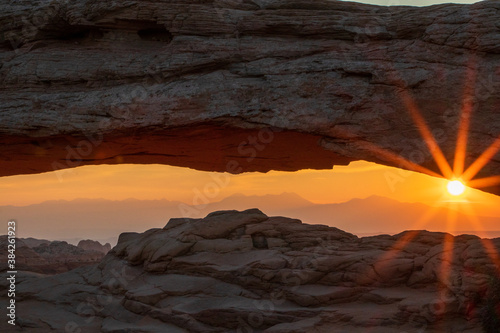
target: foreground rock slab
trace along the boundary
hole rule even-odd
[[[393,156],[398,155],[436,172],[440,172],[415,123],[415,110],[419,110],[449,163],[454,160],[456,138],[460,121],[470,118],[470,130],[465,157],[468,166],[500,135],[499,107],[500,103],[500,34],[498,27],[500,4],[496,1],[485,1],[471,5],[448,4],[430,7],[382,7],[338,1],[259,1],[183,1],[179,2],[138,0],[106,2],[61,0],[52,2],[14,1],[2,3],[0,14],[0,105],[0,176],[45,172],[89,164],[138,163],[158,163],[234,173],[249,171],[296,170],[307,168],[326,169],[355,160],[367,160],[403,168],[416,169]],[[500,154],[496,153],[477,177],[500,175]],[[500,195],[500,186],[491,186],[488,191]]]
[[[466,235],[455,237],[448,234],[422,231],[410,231],[394,236],[386,235],[360,238],[332,227],[305,224],[298,220],[281,217],[269,217],[256,209],[244,211],[221,211],[212,213],[203,219],[171,219],[163,229],[152,229],[142,233],[123,233],[118,243],[99,264],[52,276],[24,273],[18,275],[17,310],[19,325],[31,332],[67,331],[90,332],[339,332],[413,332],[420,330],[427,332],[481,332],[495,310],[498,279],[500,239],[488,240]],[[16,332],[14,328],[1,326],[3,332]],[[2,294],[0,306],[8,302]]]

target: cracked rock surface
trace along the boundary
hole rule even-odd
[[[99,264],[51,276],[28,273],[18,274],[16,301],[19,324],[33,332],[61,331],[78,328],[83,332],[364,332],[414,332],[420,329],[426,332],[481,332],[482,311],[491,293],[491,280],[498,270],[498,263],[491,253],[500,249],[500,239],[487,240],[465,235],[454,237],[448,234],[422,231],[409,231],[393,236],[385,235],[361,238],[332,227],[304,224],[298,220],[281,217],[269,217],[256,209],[244,211],[217,211],[202,219],[171,219],[164,228],[152,229],[142,233],[122,233],[117,244]],[[6,305],[7,300],[3,294],[0,303]]]

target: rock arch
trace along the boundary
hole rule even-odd
[[[0,52],[0,176],[43,172],[89,164],[112,163],[161,163],[205,170],[237,172],[326,168],[360,159],[407,168],[372,147],[378,147],[409,159],[435,172],[439,171],[408,110],[415,105],[425,120],[448,161],[453,163],[457,130],[464,107],[472,110],[466,162],[471,164],[500,135],[500,34],[498,26],[500,3],[487,1],[471,5],[443,5],[431,7],[382,7],[335,1],[194,1],[172,4],[137,1],[102,3],[88,0],[76,3],[65,1],[42,4],[35,12],[27,3],[2,5]],[[498,152],[477,176],[484,177],[500,175],[500,156]],[[499,195],[497,186],[485,189]]]

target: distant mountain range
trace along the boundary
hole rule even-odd
[[[291,216],[298,218],[307,223],[322,224],[336,227],[361,236],[384,233],[395,234],[404,230],[417,229],[423,229],[431,231],[446,231],[453,234],[466,233],[475,233],[483,237],[500,237],[500,218],[464,215],[446,207],[433,207],[420,203],[405,203],[379,196],[372,196],[364,199],[353,199],[347,202],[336,204],[317,204],[306,207],[288,209],[282,212],[274,212],[280,215]],[[481,230],[490,232],[488,234],[476,232]]]
[[[395,234],[407,229],[426,229],[432,231],[457,230],[450,233],[475,233],[483,237],[500,237],[500,218],[478,216],[474,218],[443,207],[435,208],[419,203],[404,203],[382,197],[374,196],[363,199],[354,199],[347,202],[334,204],[315,204],[294,193],[283,193],[278,195],[250,196],[236,194],[217,202],[195,206],[180,202],[164,200],[145,200],[129,199],[121,201],[98,199],[85,199],[49,201],[27,206],[0,206],[0,216],[2,220],[14,219],[18,221],[18,237],[31,237],[64,240],[72,244],[77,244],[79,240],[89,238],[114,245],[119,234],[126,231],[134,231],[141,232],[151,228],[161,228],[173,217],[204,217],[210,212],[218,210],[258,208],[268,215],[278,215],[300,219],[305,223],[330,225],[361,236],[383,233]],[[416,223],[431,211],[434,212],[426,223]],[[451,215],[455,222],[447,226],[447,221]],[[478,220],[483,227],[476,226],[471,220]],[[478,233],[477,230],[485,230],[489,233]]]

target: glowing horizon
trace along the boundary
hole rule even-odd
[[[20,175],[0,178],[0,205],[24,206],[50,200],[71,200],[80,198],[118,200],[133,198],[141,200],[154,200],[163,199],[191,204],[196,191],[203,191],[204,186],[211,183],[225,185],[219,187],[218,193],[210,198],[210,202],[215,202],[237,193],[248,195],[280,194],[284,192],[292,192],[316,204],[338,203],[348,201],[355,198],[364,198],[375,195],[409,203],[418,202],[426,204],[442,204],[446,201],[475,202],[491,206],[500,205],[500,197],[468,187],[467,193],[456,197],[451,195],[443,197],[443,192],[448,183],[448,179],[432,177],[424,174],[363,161],[356,161],[347,166],[336,166],[330,170],[302,170],[294,172],[271,171],[267,173],[256,172],[234,175],[223,173],[198,171],[193,169],[154,164],[148,165],[129,164],[86,166],[60,171],[29,175]],[[59,179],[57,172],[64,172]]]

